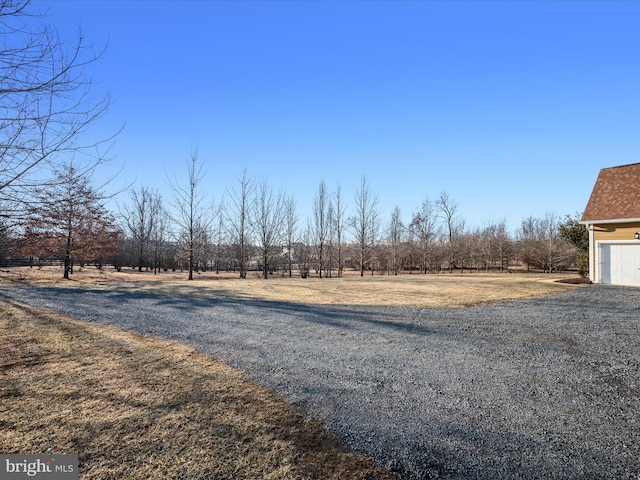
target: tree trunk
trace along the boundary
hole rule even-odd
[[[68,279],[71,273],[72,273],[71,256],[72,236],[72,232],[70,222],[69,222],[67,239],[65,253],[63,278]]]
[[[267,252],[264,252],[263,257],[263,276],[265,280],[268,279],[268,256]]]

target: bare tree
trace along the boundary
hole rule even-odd
[[[198,249],[202,247],[201,242],[208,237],[202,233],[208,231],[216,218],[213,201],[209,202],[202,191],[202,184],[205,178],[204,163],[198,159],[198,149],[192,149],[190,159],[187,164],[187,181],[181,184],[174,173],[172,178],[168,177],[173,194],[173,206],[175,211],[172,217],[175,224],[180,228],[185,250],[188,258],[188,279],[193,281],[193,274]]]
[[[161,196],[157,192],[152,199],[150,211],[150,215],[152,219],[152,226],[149,238],[149,245],[153,261],[153,266],[154,274],[158,273],[162,262],[167,269],[166,246],[169,228],[168,221],[168,214],[163,204]]]
[[[487,274],[490,268],[490,267],[495,260],[495,248],[497,227],[492,221],[481,228],[482,229],[477,229],[475,233],[476,244],[478,245],[480,258]]]
[[[296,210],[296,203],[294,197],[286,197],[284,204],[284,223],[286,247],[286,254],[289,278],[292,278],[292,270],[295,238],[297,226],[298,218]]]
[[[307,217],[307,224],[301,234],[301,239],[300,243],[296,244],[296,264],[300,274],[303,279],[308,277],[310,267],[313,257],[312,247],[313,229],[311,223]]]
[[[466,223],[464,219],[459,219],[454,223],[453,230],[453,241],[449,243],[452,245],[450,252],[450,257],[454,259],[454,266],[459,268],[462,274],[464,273],[465,267],[468,263],[473,261],[473,256],[474,254],[470,240],[471,235],[468,234],[466,228]]]
[[[263,278],[267,280],[271,256],[274,248],[279,244],[283,236],[284,204],[284,198],[282,193],[274,193],[266,181],[261,182],[257,189],[255,201],[253,205],[252,214],[250,218],[253,230],[257,236],[261,254],[263,266]]]
[[[443,191],[440,196],[437,202],[437,207],[445,226],[447,239],[449,268],[452,273],[456,261],[455,254],[455,237],[457,225],[457,211],[458,205],[447,193]]]
[[[153,191],[148,187],[143,187],[138,191],[132,188],[130,192],[131,198],[131,204],[124,206],[120,214],[124,218],[125,224],[132,239],[136,242],[137,250],[137,270],[141,272],[145,265],[148,269],[147,249],[151,248],[152,235],[157,242],[158,236],[161,232],[160,225],[156,224],[161,221],[162,203],[159,193]]]
[[[368,256],[377,239],[378,221],[379,217],[378,198],[371,192],[369,184],[365,176],[363,176],[358,190],[356,191],[354,201],[355,215],[351,218],[349,223],[357,244],[359,257],[360,277],[364,276],[365,263],[367,262]]]
[[[96,53],[86,42],[81,31],[74,40],[63,40],[52,26],[44,23],[43,17],[30,10],[29,0],[5,0],[0,3],[0,27],[2,31],[2,47],[0,51],[0,199],[5,207],[0,216],[17,216],[26,202],[35,200],[30,195],[32,188],[42,186],[42,168],[49,162],[57,162],[62,156],[79,158],[82,154],[100,159],[99,148],[114,137],[100,141],[83,141],[90,126],[107,111],[110,103],[110,96],[97,97],[92,92],[92,82],[85,70],[100,58],[101,52]]]
[[[228,200],[225,210],[226,219],[225,224],[231,240],[235,246],[240,273],[240,278],[246,278],[251,244],[251,237],[250,208],[255,190],[254,181],[249,178],[245,168],[242,178],[238,180],[238,190],[233,190],[228,192]]]
[[[495,224],[494,256],[494,257],[499,264],[499,270],[502,272],[509,268],[514,253],[512,238],[509,233],[507,228],[506,221],[503,219]]]
[[[218,226],[216,230],[215,239],[215,269],[217,275],[220,270],[221,261],[223,260],[223,256],[225,236],[224,217],[221,213],[218,217]],[[220,212],[224,212],[224,207],[222,204],[220,207]]]
[[[343,255],[344,230],[346,206],[342,194],[341,187],[338,185],[335,192],[333,200],[334,209],[333,207],[334,214],[333,217],[335,237],[336,237],[337,259],[337,276],[342,278],[344,262]]]
[[[369,262],[371,270],[371,275],[373,276],[376,270],[379,270],[382,275],[382,260],[384,255],[380,246],[380,242],[382,238],[382,233],[381,229],[382,225],[381,220],[381,214],[376,205],[375,213],[370,217],[369,226],[369,231],[368,235],[369,239]]]
[[[409,228],[412,234],[416,239],[416,246],[420,262],[420,271],[426,274],[429,270],[430,264],[430,254],[437,234],[436,217],[434,205],[427,195],[422,203],[419,210],[413,214],[412,220]]]
[[[209,260],[213,257],[213,249],[214,235],[210,224],[205,224],[202,218],[197,218],[194,223],[192,234],[189,230],[184,229],[180,232],[179,241],[183,254],[187,254],[186,263],[192,265],[191,270],[197,272],[201,270],[206,270],[209,264]]]
[[[519,256],[520,260],[527,265],[527,271],[536,264],[536,251],[539,233],[537,224],[538,220],[532,216],[530,216],[522,220],[518,234]]]
[[[400,253],[400,249],[403,238],[404,226],[402,222],[400,207],[396,206],[393,211],[391,217],[388,234],[390,253],[390,269],[394,275],[399,275],[401,267]]]
[[[573,257],[573,251],[569,246],[562,238],[560,232],[560,227],[561,221],[557,214],[550,212],[546,212],[545,216],[540,221],[540,227],[542,239],[542,243],[540,247],[540,255],[542,262],[544,271],[552,272],[566,269]]]
[[[325,277],[331,278],[333,274],[336,238],[336,227],[334,204],[329,200],[327,203],[327,231],[326,242],[325,267]]]
[[[562,270],[568,266],[573,256],[573,252],[560,235],[560,220],[555,213],[547,212],[544,217],[540,218],[529,217],[523,220],[519,234],[520,259],[530,267],[539,268],[546,272]]]
[[[319,277],[322,278],[322,273],[325,261],[325,245],[327,238],[329,222],[328,213],[328,207],[329,199],[325,181],[323,179],[319,185],[318,190],[315,197],[313,206],[314,232],[315,243],[317,250],[318,265]]]

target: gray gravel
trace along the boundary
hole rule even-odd
[[[310,416],[326,420],[326,429],[342,437],[348,445],[374,457],[378,463],[408,479],[439,478],[550,478],[639,479],[640,471],[640,289],[594,286],[541,298],[470,309],[339,306],[305,306],[282,303],[170,297],[95,290],[24,286],[0,286],[0,299],[10,299],[48,308],[79,318],[182,341],[249,374],[263,384],[305,408]]]

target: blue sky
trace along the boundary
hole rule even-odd
[[[583,211],[600,168],[640,161],[640,2],[466,2],[268,1],[212,2],[34,1],[34,6],[49,10],[50,18],[63,35],[72,35],[79,25],[96,48],[109,43],[103,59],[89,71],[96,82],[96,92],[109,91],[115,104],[91,132],[99,137],[127,123],[111,151],[114,169],[124,164],[123,178],[136,178],[137,184],[155,187],[169,197],[165,169],[181,174],[194,146],[208,166],[208,188],[218,201],[246,168],[250,177],[265,178],[297,199],[301,218],[307,215],[321,179],[332,190],[339,184],[349,203],[364,174],[379,199],[385,221],[397,204],[406,223],[427,195],[434,200],[445,190],[458,204],[458,213],[470,227],[503,218],[514,231],[523,218],[552,211],[561,216]]]

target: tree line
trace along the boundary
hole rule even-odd
[[[205,165],[193,151],[182,183],[176,175],[168,179],[171,196],[165,200],[159,191],[146,186],[131,186],[128,200],[115,214],[104,207],[104,197],[91,183],[92,169],[78,169],[72,164],[61,164],[50,187],[42,189],[33,207],[29,208],[24,222],[10,232],[11,253],[34,265],[57,259],[64,265],[64,277],[71,275],[75,264],[93,264],[100,268],[106,264],[155,272],[185,270],[191,280],[198,271],[232,271],[244,279],[250,271],[260,272],[265,279],[271,275],[296,276],[341,277],[345,269],[356,270],[359,275],[480,271],[507,272],[516,266],[551,272],[563,270],[575,264],[577,251],[566,232],[583,228],[576,217],[561,218],[550,212],[541,218],[525,217],[516,233],[511,234],[504,220],[490,222],[470,229],[459,215],[457,202],[445,191],[433,199],[426,196],[411,214],[406,224],[397,206],[385,217],[366,177],[361,178],[353,198],[346,199],[340,186],[331,191],[322,179],[315,192],[310,215],[302,219],[298,213],[295,198],[271,187],[268,181],[251,178],[246,170],[216,203],[210,200],[205,188]]]

